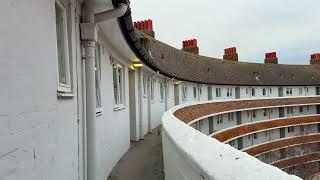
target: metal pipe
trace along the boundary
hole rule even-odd
[[[119,3],[119,7],[118,7],[115,9],[109,10],[95,14],[94,17],[95,23],[98,23],[109,20],[109,19],[116,18],[123,16],[126,12],[128,8],[128,5],[123,3]]]
[[[87,142],[86,146],[87,152],[87,180],[95,180],[97,179],[95,171],[97,170],[96,165],[97,161],[96,152],[96,144],[97,146],[95,134],[96,124],[96,102],[95,79],[95,51],[96,41],[93,37],[92,32],[93,32],[84,27],[81,31],[83,32],[87,32],[87,36],[83,42],[85,54],[85,81],[86,95],[85,93],[86,99],[86,134]],[[83,23],[92,24],[91,28],[94,28],[93,24],[94,24],[94,0],[85,0],[84,2]]]

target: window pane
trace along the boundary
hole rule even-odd
[[[119,104],[124,104],[123,97],[123,71],[122,67],[118,67],[118,77],[119,87],[118,91],[119,97]]]
[[[118,88],[119,90],[118,85],[118,81],[117,70],[117,66],[115,65],[113,65],[113,78],[114,94],[114,101],[116,105],[119,104],[118,99]]]
[[[65,30],[64,24],[65,24],[64,20],[64,16],[65,14],[63,9],[56,3],[55,2],[56,18],[56,26],[57,44],[58,62],[59,79],[59,83],[66,85],[68,85],[67,79],[67,75],[65,51],[65,33],[64,28]]]
[[[97,48],[95,51],[95,77],[96,99],[96,107],[99,108],[101,107],[101,84],[100,86],[101,80],[101,75],[100,62],[100,58]]]

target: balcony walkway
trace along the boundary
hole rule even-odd
[[[113,170],[112,174],[108,178],[108,180],[164,180],[164,174],[162,173],[163,167],[162,150],[161,133],[161,127],[158,127],[151,132],[145,136],[145,139],[138,142],[131,142],[131,146],[128,152],[122,157]]]

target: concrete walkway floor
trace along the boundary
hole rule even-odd
[[[146,135],[144,140],[140,140],[139,142],[131,142],[131,146],[128,152],[122,157],[113,170],[111,174],[108,178],[108,180],[164,180],[163,167],[162,149],[161,134],[161,127],[158,127],[150,133]]]

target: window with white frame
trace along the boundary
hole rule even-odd
[[[249,94],[249,88],[246,88],[246,94]]]
[[[287,107],[287,114],[293,114],[293,107]]]
[[[216,88],[216,97],[221,97],[221,88]]]
[[[222,124],[223,123],[223,119],[222,115],[218,115],[217,118],[217,124]]]
[[[155,81],[156,80],[152,79],[150,81],[150,95],[151,101],[154,101],[155,97],[155,90],[154,92],[155,86]]]
[[[233,113],[228,113],[228,121],[233,121],[234,120],[233,115]]]
[[[187,92],[188,94],[187,90],[187,86],[185,85],[184,85],[182,87],[182,99],[185,100],[187,99]]]
[[[197,99],[197,87],[193,87],[193,98],[196,99]]]
[[[264,131],[265,137],[268,137],[270,133],[270,131]]]
[[[158,83],[160,84],[160,101],[164,101],[164,83],[162,82]]]
[[[250,111],[247,111],[247,116],[249,119],[250,115]]]
[[[143,94],[145,98],[147,95],[147,89],[148,85],[147,87],[148,79],[148,78],[146,74],[144,74],[143,77]]]
[[[227,97],[232,97],[232,88],[227,88]]]
[[[306,110],[309,111],[310,110],[309,106],[306,106]]]
[[[95,50],[95,81],[96,97],[96,108],[100,108],[102,107],[101,98],[101,63],[100,48],[99,50],[100,46],[98,44]]]
[[[232,140],[229,142],[230,146],[234,146],[235,145],[235,141],[233,140]]]
[[[272,92],[272,88],[269,89],[269,93],[271,96]]]
[[[302,95],[303,93],[303,88],[300,87],[299,90],[299,95]]]
[[[63,2],[65,1],[60,0],[56,0],[55,5],[56,30],[57,49],[58,65],[58,90],[59,92],[63,92],[70,93],[71,91],[71,79],[70,64],[68,50],[68,46],[67,15],[67,4]]]
[[[118,64],[113,64],[113,77],[114,95],[114,102],[115,108],[123,107],[124,105],[124,69],[122,65]]]
[[[286,95],[290,95],[288,96],[292,95],[292,90],[293,92],[292,88],[286,88]]]

